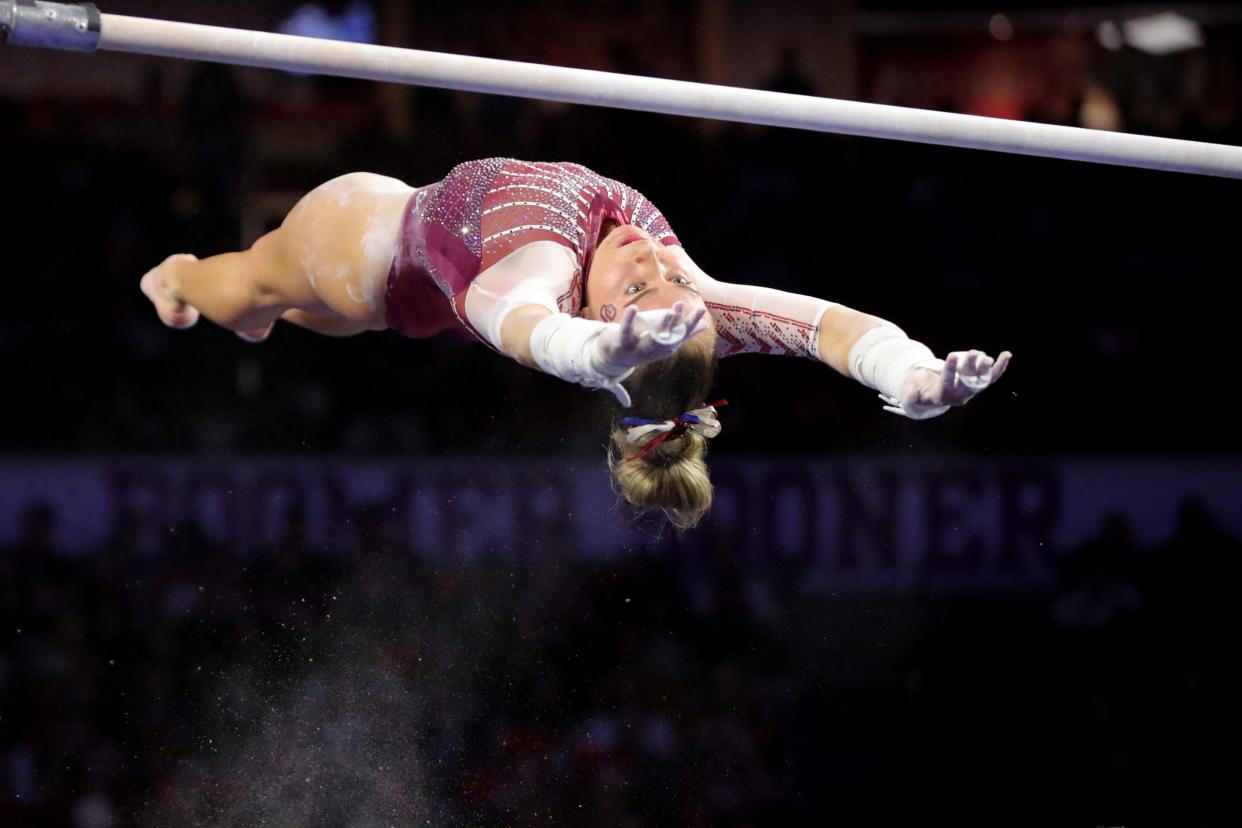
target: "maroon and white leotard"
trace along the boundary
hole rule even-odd
[[[749,352],[798,355],[817,359],[818,326],[823,313],[832,303],[765,288],[727,284],[710,278],[690,260],[662,213],[637,190],[577,164],[495,158],[462,163],[440,182],[415,190],[406,209],[385,293],[387,322],[394,330],[411,337],[425,337],[458,324],[499,350],[501,325],[507,312],[520,305],[535,304],[577,316],[584,302],[584,283],[604,220],[637,226],[676,251],[716,321],[720,356]]]

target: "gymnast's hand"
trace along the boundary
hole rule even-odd
[[[671,308],[645,311],[640,311],[632,305],[626,309],[620,322],[608,324],[596,341],[606,371],[619,374],[631,368],[663,359],[673,354],[681,344],[708,328],[705,306],[691,312],[685,302],[677,302]]]
[[[938,372],[930,368],[914,368],[903,380],[900,400],[880,395],[887,404],[885,409],[917,420],[942,414],[946,407],[964,405],[999,379],[1004,373],[1012,356],[1007,350],[994,359],[982,351],[951,352],[945,359],[943,370]]]

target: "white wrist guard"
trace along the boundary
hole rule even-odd
[[[557,313],[544,318],[533,329],[530,338],[531,356],[542,371],[570,382],[590,388],[605,388],[612,392],[625,407],[630,405],[629,395],[620,383],[630,376],[634,368],[610,365],[601,355],[597,344],[598,336],[608,328],[606,323],[571,316],[565,313]]]
[[[896,325],[885,321],[864,333],[852,347],[848,357],[849,373],[863,385],[878,391],[889,405],[911,419],[924,419],[944,413],[949,406],[927,406],[923,405],[905,406],[900,403],[902,383],[910,370],[922,367],[939,373],[943,371],[944,362],[936,358],[930,349],[922,343],[911,339]]]

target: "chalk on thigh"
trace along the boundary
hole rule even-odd
[[[296,297],[295,306],[313,313],[331,313],[349,320],[363,321],[383,316],[384,291],[406,204],[413,189],[399,180],[368,173],[350,173],[323,184],[304,197],[289,214],[281,228],[283,248],[305,280],[304,296]]]

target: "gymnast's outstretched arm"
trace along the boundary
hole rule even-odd
[[[1006,369],[1013,354],[1005,350],[995,359],[980,350],[951,352],[941,361],[928,348],[887,320],[833,302],[769,288],[726,283],[709,277],[679,248],[671,252],[691,275],[718,326],[720,356],[749,353],[805,356],[819,361],[879,392],[886,409],[918,420],[944,413],[949,406],[963,405],[999,379]]]
[[[964,405],[999,379],[1006,370],[1013,354],[1005,350],[995,359],[980,350],[950,352],[943,360],[935,358],[929,348],[909,337],[899,328],[886,320],[838,304],[825,310],[819,328],[817,346],[821,361],[843,374],[854,378],[879,392],[887,411],[922,420],[943,413],[947,407]]]

